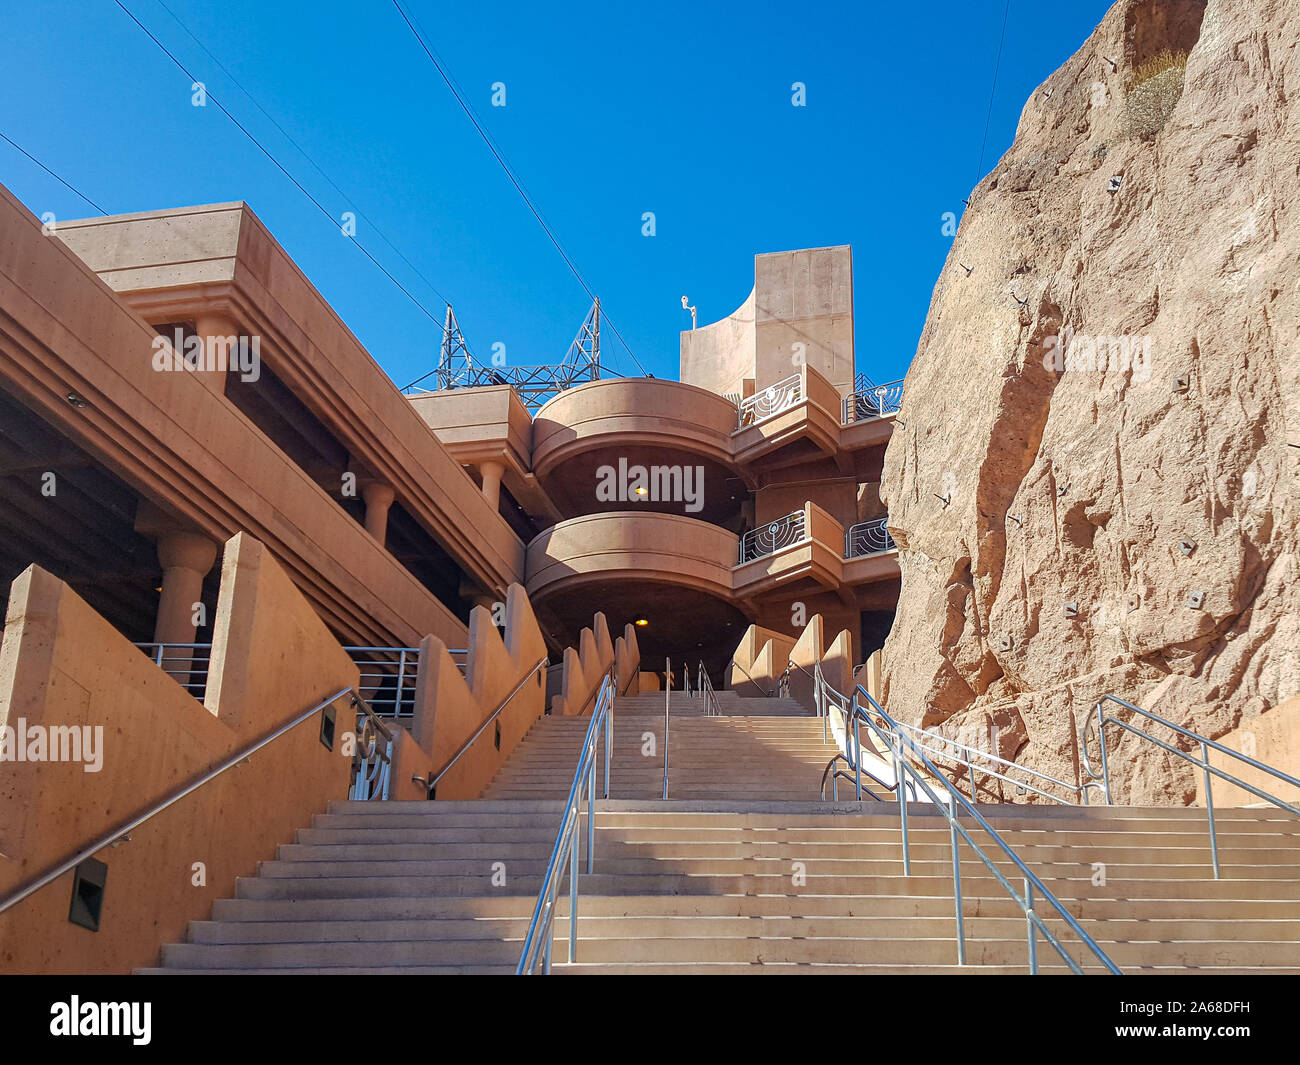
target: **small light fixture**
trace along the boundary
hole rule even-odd
[[[643,497],[647,495],[647,490],[644,486],[639,486],[634,490],[636,495]]]
[[[635,620],[635,626],[643,628],[648,626],[649,623],[647,618],[642,617]]]
[[[66,401],[75,408],[84,408],[89,405],[87,401],[75,392],[68,392],[65,397]]]

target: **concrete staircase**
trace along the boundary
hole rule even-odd
[[[703,716],[703,702],[674,692],[669,715],[669,797],[675,799],[813,800],[818,798],[822,772],[837,748],[823,739],[823,724],[792,700],[773,698],[742,699],[729,692],[719,702],[727,716]],[[589,717],[542,718],[534,725],[484,793],[485,799],[566,799],[572,780],[578,751],[589,724]],[[612,799],[660,799],[663,793],[664,761],[664,694],[619,697],[613,711]]]
[[[614,798],[598,808],[595,874],[581,877],[578,962],[567,965],[567,896],[561,900],[554,955],[556,973],[1025,973],[1025,920],[982,863],[963,844],[962,869],[968,965],[957,967],[948,826],[924,804],[912,806],[912,876],[903,877],[896,805],[813,802],[828,753],[818,722],[793,705],[759,714],[750,704],[777,700],[726,700],[743,714],[707,718],[673,695],[670,801],[662,802],[662,751],[642,757],[643,731],[658,737],[664,723],[661,695],[619,700],[614,719]],[[480,801],[335,803],[213,909],[212,920],[192,923],[186,943],[164,947],[158,972],[489,973],[514,971],[588,719],[542,719],[529,734]],[[1277,810],[1220,810],[1221,881],[1212,879],[1203,809],[987,806],[980,809],[1118,965],[1129,972],[1300,973],[1300,821]],[[1100,971],[1060,921],[1047,921],[1086,970]],[[1040,966],[1044,972],[1066,971],[1053,950],[1039,940]],[[990,841],[985,848],[1009,878],[1019,876]]]

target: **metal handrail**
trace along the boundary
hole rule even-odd
[[[1029,965],[1031,974],[1038,972],[1035,932],[1040,932],[1076,975],[1083,972],[1035,910],[1034,893],[1047,902],[1108,972],[1118,975],[1122,972],[1053,894],[1019,857],[1001,835],[934,765],[866,690],[858,685],[851,701],[856,736],[859,722],[866,724],[892,751],[898,773],[908,775],[949,823],[950,829],[958,946],[958,964],[965,964],[965,949],[958,836],[966,842],[1026,915]],[[957,818],[958,804],[989,836],[1022,874],[1024,894],[1020,894]],[[948,804],[943,803],[918,770],[903,754],[903,745],[910,747],[912,755],[948,793]],[[910,875],[906,809],[908,804],[903,800],[899,800],[905,875]],[[864,698],[885,726],[877,724],[859,705],[859,697]]]
[[[727,665],[733,665],[740,669],[745,675],[747,679],[767,697],[773,697],[775,694],[775,689],[765,689],[752,676],[747,669],[743,666],[733,657]]]
[[[478,728],[460,747],[436,774],[430,773],[427,778],[413,775],[412,781],[424,786],[428,794],[432,797],[437,784],[496,719],[530,679],[540,670],[549,664],[549,657],[544,655],[520,679],[513,689],[483,721]]]
[[[1106,724],[1113,724],[1201,768],[1203,774],[1213,871],[1216,879],[1221,877],[1211,779],[1212,774],[1282,809],[1300,816],[1300,808],[1249,784],[1209,763],[1209,748],[1300,789],[1300,780],[1282,771],[1242,754],[1114,695],[1106,693],[1094,705],[1101,760],[1100,772],[1093,771],[1087,736],[1094,723],[1091,717],[1081,736],[1084,768],[1090,779],[1083,788],[1100,786],[1108,806],[1112,804],[1107,748],[1104,732]],[[1104,711],[1103,704],[1109,701],[1170,729],[1202,747],[1200,759]]]
[[[838,781],[842,779],[854,781],[856,801],[861,801],[864,793],[861,784],[861,775],[864,774],[885,790],[897,795],[900,781],[903,786],[903,793],[913,802],[918,798],[915,786],[906,781],[896,767],[894,783],[890,783],[873,772],[863,763],[860,739],[856,731],[851,738],[846,728],[844,749],[829,760],[823,772],[819,794],[824,801],[828,776],[832,786],[832,800],[839,802]],[[826,681],[819,661],[814,661],[814,697],[818,714],[823,718],[823,740],[829,741],[830,705],[835,704],[843,716],[847,727],[850,719],[850,699],[831,687]],[[854,772],[849,773],[837,767],[841,762]],[[868,790],[865,794],[876,800],[881,797]]]
[[[666,656],[665,667],[665,724],[663,741],[664,751],[664,768],[662,794],[662,799],[667,800],[669,792],[669,783],[670,705],[672,685],[672,671],[670,658]]]
[[[613,708],[615,688],[612,665],[601,686],[569,792],[563,816],[524,941],[515,975],[535,975],[540,964],[543,974],[550,974],[554,921],[564,866],[568,860],[570,897],[568,961],[573,962],[577,956],[577,932],[581,806],[584,787],[587,795],[587,874],[594,873],[596,754],[602,724],[604,731],[604,799],[609,797]]]
[[[72,869],[88,858],[125,836],[155,816],[268,745],[300,724],[345,696],[351,695],[352,705],[367,710],[364,701],[352,687],[346,687],[316,703],[262,739],[242,748],[196,780],[172,793],[166,798],[150,806],[146,811],[78,850],[0,901],[0,913],[4,912]]]
[[[704,716],[721,716],[721,711],[715,690],[704,666],[703,660],[700,660],[698,667],[698,687],[705,704],[704,709]]]

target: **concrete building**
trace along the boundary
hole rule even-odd
[[[475,972],[546,970],[573,927],[572,972],[1014,972],[1037,968],[1034,929],[1048,926],[1080,948],[1045,956],[1043,972],[1213,965],[1218,972],[1300,971],[1300,857],[1291,806],[1221,812],[1209,875],[1198,810],[1125,812],[1084,804],[1099,785],[1086,748],[1071,780],[1045,778],[964,741],[891,721],[881,707],[880,653],[898,597],[898,559],[877,492],[884,449],[902,405],[901,383],[876,385],[854,372],[851,251],[845,246],[756,256],[753,292],[731,316],[681,335],[681,380],[609,377],[562,390],[533,411],[509,384],[402,394],[244,203],[59,223],[50,231],[0,187],[0,574],[9,590],[0,655],[0,972]],[[984,804],[984,834],[958,859],[957,804]],[[986,870],[1028,875],[1039,869],[1029,907]],[[1260,795],[1213,784],[1216,807]],[[1077,872],[1111,862],[1117,888]],[[1220,880],[1220,849],[1246,889]],[[1279,774],[1251,760],[1259,782],[1275,789]],[[568,909],[581,880],[585,925]]]

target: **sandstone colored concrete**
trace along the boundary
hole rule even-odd
[[[1300,582],[1297,574],[1300,401],[1300,241],[1295,176],[1300,115],[1280,87],[1297,76],[1300,2],[1121,0],[1077,53],[1026,102],[1013,147],[975,190],[938,283],[886,456],[881,488],[903,569],[898,614],[886,647],[885,697],[891,713],[928,726],[1004,714],[1023,736],[1018,761],[1060,776],[1072,772],[1072,717],[1080,722],[1098,695],[1112,692],[1213,738],[1277,706],[1300,689]],[[1115,730],[1111,764],[1117,802],[1187,804],[1196,794],[1196,771]],[[1145,141],[1128,134],[1123,101],[1135,66],[1165,47],[1190,49],[1184,90],[1165,127]],[[1114,74],[1100,56],[1119,58]]]
[[[14,890],[336,691],[357,685],[357,669],[263,546],[241,535],[227,545],[216,627],[220,635],[244,624],[255,607],[257,620],[238,637],[221,636],[213,649],[206,709],[51,574],[32,566],[13,584],[0,657],[0,724],[102,727],[102,766],[87,774],[81,762],[0,762],[0,897]],[[356,715],[346,698],[338,700],[334,750],[321,744],[318,714],[133,831],[129,841],[97,853],[108,869],[101,928],[94,933],[68,922],[71,871],[0,916],[0,970],[10,972],[120,973],[150,961],[159,943],[173,937],[273,852],[275,843],[325,801],[347,795],[352,763],[341,741]]]

